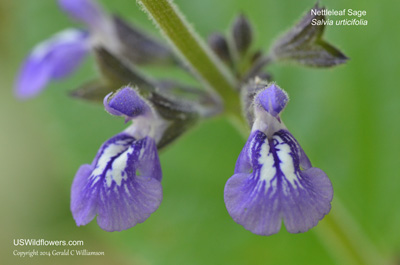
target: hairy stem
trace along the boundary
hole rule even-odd
[[[239,99],[235,90],[235,80],[231,73],[226,68],[223,64],[213,53],[199,36],[195,32],[190,25],[179,11],[177,7],[169,0],[137,0],[144,10],[159,29],[181,59],[189,66],[191,70],[211,93],[218,97],[215,91],[224,98],[225,112],[229,114],[240,113],[240,106]]]

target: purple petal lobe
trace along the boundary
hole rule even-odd
[[[280,130],[273,135],[270,140],[261,130],[253,132],[239,157],[234,174],[228,181],[225,187],[225,201],[228,212],[235,221],[254,233],[261,235],[270,235],[279,232],[283,220],[288,231],[292,233],[304,232],[315,226],[330,210],[333,193],[331,182],[323,171],[317,168],[308,167],[305,171],[300,170],[300,165],[304,159],[302,149],[292,135],[287,130]],[[301,167],[306,168],[308,159]]]
[[[282,112],[286,105],[288,101],[288,97],[286,93],[284,91],[274,84],[271,84],[271,85],[257,95],[257,99],[258,99],[262,107],[273,116],[276,117]]]
[[[48,40],[35,47],[35,48],[25,61],[21,69],[16,81],[15,93],[18,98],[29,98],[35,96],[42,91],[47,84],[49,82],[53,79],[59,79],[70,75],[81,63],[89,51],[88,34],[84,31],[73,29],[68,29],[57,34]]]
[[[58,3],[62,10],[70,15],[71,17],[88,25],[91,27],[95,27],[96,25],[100,24],[104,16],[103,11],[99,5],[95,1],[89,0],[59,0]]]
[[[97,213],[96,197],[95,194],[87,194],[84,198],[80,192],[84,189],[88,182],[89,177],[94,167],[86,164],[81,166],[76,174],[72,185],[71,192],[71,209],[75,220],[78,226],[82,225],[86,225],[88,223],[94,218]],[[82,199],[86,199],[86,202],[82,201]]]
[[[148,137],[138,140],[126,134],[122,133],[110,139],[102,145],[92,165],[84,165],[78,170],[73,183],[71,193],[71,210],[77,225],[86,225],[98,214],[97,221],[100,227],[107,231],[119,231],[127,229],[145,221],[158,207],[162,201],[161,169],[154,140]]]
[[[235,168],[235,173],[251,173],[252,169],[251,158],[252,160],[252,154],[251,150],[255,147],[253,146],[258,140],[254,138],[256,138],[265,137],[257,131],[254,132],[253,131],[249,137],[249,140],[247,141],[245,146],[242,150],[237,160]]]
[[[278,206],[276,200],[269,199],[269,197],[263,192],[258,191],[261,189],[265,189],[266,184],[264,181],[261,186],[258,186],[256,180],[252,180],[249,174],[239,173],[233,175],[226,184],[224,194],[224,198],[227,210],[234,221],[241,225],[246,229],[256,234],[263,235],[269,235],[277,233],[280,230],[282,221],[281,210]]]
[[[305,232],[316,225],[326,214],[328,214],[331,208],[330,202],[332,201],[333,193],[332,185],[326,174],[320,168],[311,168],[301,172],[301,178],[299,181],[298,187],[289,187],[290,191],[284,195],[282,202],[283,216],[285,226],[288,232],[295,233]]]
[[[120,116],[124,116],[130,119],[145,114],[146,111],[148,111],[148,107],[144,101],[137,93],[133,88],[129,87],[124,87],[115,93],[115,94],[109,101],[110,94],[106,96],[103,103],[104,103],[105,108],[110,114]]]

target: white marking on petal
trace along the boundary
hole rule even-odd
[[[270,197],[271,199],[277,190],[277,178],[275,178],[272,180],[273,181],[269,183],[272,185],[270,185],[272,189],[271,194],[270,192],[269,199]],[[268,190],[264,191],[267,192],[267,191]]]
[[[91,175],[90,177],[92,180],[91,187],[94,187],[96,184],[100,179],[100,177],[98,176]]]
[[[112,176],[112,171],[110,170],[109,169],[106,173],[105,178],[107,186],[108,187],[110,187],[111,186],[113,177]]]
[[[129,156],[132,152],[133,150],[134,149],[130,148],[119,156],[113,161],[112,166],[110,170],[112,173],[112,180],[115,181],[118,186],[120,186],[122,181],[127,179],[127,173],[125,170],[127,166],[128,155]]]
[[[124,166],[121,168],[124,170],[126,166],[127,156],[127,152],[123,152],[127,149],[127,145],[133,140],[131,139],[123,139],[125,140],[120,140],[112,144],[110,144],[104,148],[97,162],[96,167],[93,171],[91,177],[93,179],[92,186],[98,181],[100,177],[105,171],[112,159],[116,159],[112,163],[111,168],[106,171],[105,175],[106,183],[109,188],[113,180],[117,182],[119,186],[123,178],[122,175],[121,170],[118,172],[116,180],[114,175],[119,170],[124,162]],[[120,157],[115,158],[118,154]],[[126,178],[126,172],[125,175]]]
[[[276,182],[271,182],[274,177],[276,174],[276,169],[274,166],[274,158],[272,154],[271,152],[270,154],[270,148],[269,143],[267,139],[265,139],[265,140],[261,147],[260,152],[260,158],[259,156],[258,162],[261,166],[259,183],[262,183],[262,181],[265,181],[266,185],[265,186],[265,192],[267,192],[269,188],[272,184],[276,184]]]
[[[276,135],[272,136],[278,143],[276,146],[276,153],[280,161],[279,167],[284,176],[285,179],[292,185],[295,190],[297,187],[296,183],[299,185],[301,185],[299,181],[298,182],[299,176],[299,172],[297,172],[294,166],[293,156],[295,156],[298,154],[294,154],[289,144],[284,141],[283,140],[280,136]],[[288,194],[290,188],[285,186],[283,190],[285,194]]]
[[[146,148],[142,147],[139,154],[138,160],[141,160],[143,157],[145,150],[145,149]]]
[[[84,36],[82,31],[70,28],[65,30],[64,30],[52,36],[51,38],[40,43],[33,49],[32,53],[32,57],[33,57],[40,60],[41,59],[57,46],[61,44],[74,43],[81,41],[81,40],[84,41]],[[82,42],[82,46],[84,45]]]
[[[124,185],[125,192],[128,197],[131,197],[131,195],[126,183]]]

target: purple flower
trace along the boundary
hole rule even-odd
[[[286,105],[288,98],[285,92],[273,84],[257,94],[253,103],[255,120],[253,125],[251,134],[237,161],[234,174],[226,183],[224,196],[227,209],[234,221],[244,226],[244,228],[256,234],[263,235],[269,235],[279,232],[283,220],[288,232],[293,233],[305,232],[316,225],[330,210],[333,193],[332,185],[326,174],[320,169],[312,167],[308,158],[299,144],[281,121],[279,115]]]
[[[117,35],[116,27],[112,17],[94,0],[58,0],[59,5],[62,10],[68,15],[72,18],[80,22],[84,23],[90,32],[92,45],[97,46],[103,45],[112,51],[116,53],[121,49],[120,45],[120,41]]]
[[[90,31],[72,30],[64,31],[56,35],[50,39],[38,45],[27,58],[16,80],[15,93],[18,98],[29,98],[35,96],[41,92],[51,80],[69,76],[80,64],[84,58],[92,48],[97,48],[96,56],[101,56],[98,52],[100,48],[105,49],[117,57],[126,59],[135,64],[175,64],[173,56],[169,48],[148,36],[144,33],[128,24],[117,16],[112,16],[103,10],[101,6],[94,0],[58,0],[60,8],[73,18],[85,24]],[[103,74],[107,80],[107,75]]]
[[[71,211],[78,226],[88,224],[97,214],[97,221],[100,227],[107,231],[119,231],[127,229],[145,221],[160,205],[162,198],[162,189],[161,182],[162,174],[156,146],[156,134],[159,130],[158,123],[153,123],[156,117],[147,102],[137,95],[134,89],[127,87],[122,89],[113,96],[109,102],[105,101],[106,109],[130,117],[134,123],[123,132],[106,141],[100,148],[94,160],[91,165],[84,165],[80,167],[74,179],[71,191]]]
[[[59,5],[62,10],[67,13],[73,18],[84,23],[90,27],[95,28],[101,23],[105,16],[105,14],[101,7],[95,1],[89,0],[58,0]]]
[[[97,3],[89,0],[59,0],[60,7],[71,16],[78,20],[83,22],[90,28],[90,32],[74,29],[65,30],[57,34],[51,38],[37,45],[25,61],[16,81],[15,94],[20,99],[33,97],[40,93],[51,80],[63,78],[69,76],[81,64],[83,60],[94,45],[103,44],[113,50],[118,49],[118,43],[116,40],[116,33],[112,21],[103,11]]]
[[[15,92],[17,97],[23,99],[35,96],[43,90],[44,88],[51,80],[63,78],[71,74],[81,63],[86,56],[90,47],[88,39],[88,33],[84,31],[73,29],[67,29],[55,35],[47,41],[41,43],[35,47],[24,63],[17,78]]]

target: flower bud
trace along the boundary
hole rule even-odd
[[[208,43],[211,48],[220,59],[224,62],[228,64],[232,64],[232,59],[228,45],[226,38],[221,34],[217,33],[215,33],[210,35],[208,39]]]
[[[232,32],[233,42],[237,52],[242,56],[247,52],[252,42],[253,38],[253,31],[250,23],[244,15],[239,15],[235,20],[232,27]]]

